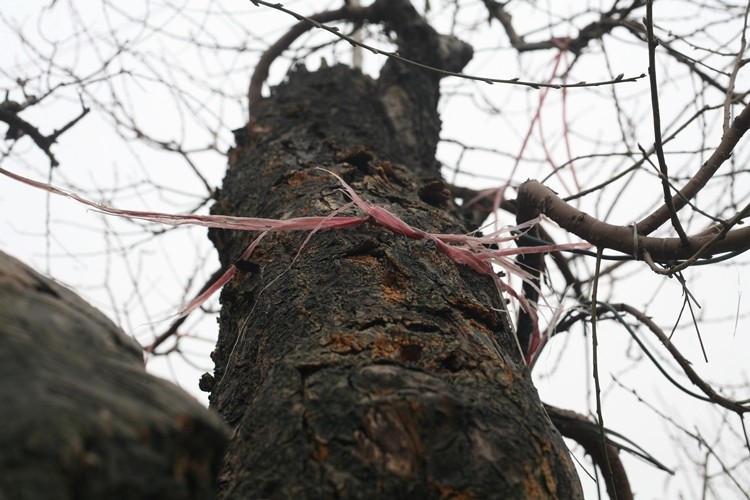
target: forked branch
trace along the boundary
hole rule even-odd
[[[690,236],[686,247],[679,238],[660,238],[643,236],[639,222],[637,226],[622,226],[610,224],[597,219],[566,203],[555,192],[537,181],[529,180],[519,187],[517,200],[519,211],[523,216],[517,219],[520,224],[527,217],[535,217],[542,213],[560,226],[597,247],[616,250],[642,261],[646,251],[654,261],[667,263],[691,258],[706,245],[711,244],[711,252],[715,254],[750,249],[750,227],[732,230],[723,235],[716,227]],[[717,241],[716,235],[724,236]]]

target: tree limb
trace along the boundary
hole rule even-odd
[[[27,134],[34,142],[46,155],[50,160],[52,167],[57,167],[59,163],[52,152],[51,147],[63,133],[69,129],[74,125],[88,113],[90,109],[84,106],[80,114],[75,118],[70,121],[61,128],[46,136],[40,132],[38,128],[34,126],[19,116],[19,112],[28,107],[12,101],[7,99],[0,103],[0,121],[4,122],[8,125],[8,129],[6,133],[6,139],[15,140]]]
[[[563,201],[555,192],[537,181],[528,180],[518,188],[518,204],[523,203],[535,208],[526,215],[543,213],[563,228],[598,247],[613,249],[640,259],[644,259],[644,252],[648,252],[655,261],[672,261],[691,258],[698,249],[713,241],[718,232],[715,227],[688,237],[688,246],[684,247],[680,238],[659,238],[644,236],[639,222],[637,227],[613,225],[599,220],[577,209]],[[716,242],[712,249],[714,254],[750,248],[750,227],[728,231],[722,240]],[[750,120],[750,113],[743,112],[743,117]],[[677,195],[674,199],[676,207],[680,199]]]
[[[611,499],[624,500],[632,500],[633,496],[628,477],[619,455],[618,449],[609,439],[603,450],[598,425],[592,422],[585,416],[570,410],[566,410],[545,404],[545,409],[554,425],[562,435],[580,444],[589,455],[594,463],[605,476],[611,476],[604,478],[608,494]]]

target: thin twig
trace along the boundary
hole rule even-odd
[[[335,27],[328,26],[322,23],[337,20],[359,21],[365,18],[375,21],[380,20],[379,9],[387,13],[388,6],[378,1],[367,7],[357,9],[346,7],[333,11],[328,11],[307,17],[285,8],[280,4],[275,4],[261,0],[249,0],[257,6],[262,5],[290,15],[301,21],[264,53],[251,80],[249,96],[251,110],[260,100],[262,85],[267,76],[270,65],[293,41],[303,33],[313,27],[325,30],[337,37],[348,42],[353,46],[358,46],[368,50],[374,54],[379,54],[425,70],[440,74],[444,77],[450,76],[492,84],[509,84],[530,87],[535,89],[546,88],[560,89],[569,88],[594,87],[624,83],[631,83],[645,77],[645,74],[631,77],[618,77],[609,80],[592,82],[581,82],[569,84],[556,84],[525,81],[518,78],[491,78],[451,71],[435,67],[402,57],[398,52],[381,50],[342,33]]]
[[[591,310],[592,339],[593,355],[593,376],[595,384],[595,393],[597,417],[601,442],[602,453],[604,454],[606,467],[603,471],[608,484],[608,489],[613,500],[617,500],[617,493],[613,476],[612,468],[607,451],[607,440],[604,428],[604,423],[601,402],[601,392],[598,367],[598,349],[597,326],[597,317],[596,310],[598,287],[598,279],[601,262],[602,249],[600,246],[597,250],[597,256],[594,279],[592,289]]]
[[[613,381],[624,390],[631,393],[638,401],[643,404],[657,415],[697,442],[700,447],[704,447],[707,451],[707,455],[713,456],[717,461],[726,475],[734,484],[739,492],[743,494],[744,498],[750,500],[750,495],[745,491],[745,487],[734,477],[733,471],[733,467],[728,467],[724,464],[719,455],[703,437],[696,433],[689,431],[683,426],[677,423],[673,417],[659,410],[650,403],[644,399],[633,389],[627,387],[615,377],[613,376]],[[744,422],[741,415],[739,418],[744,431]],[[750,443],[748,447],[750,450]]]
[[[640,457],[661,469],[671,473],[673,472],[641,449],[635,449],[615,442],[607,436],[607,443],[604,452],[601,447],[600,438],[601,426],[596,422],[592,422],[585,416],[572,411],[558,408],[545,403],[544,408],[555,426],[563,436],[573,440],[580,444],[598,468],[605,473],[608,467],[612,470],[612,481],[607,483],[607,490],[610,497],[620,500],[633,500],[633,495],[625,468],[617,450],[623,449]],[[629,442],[636,448],[641,448],[625,437],[605,428],[604,430],[607,435],[616,435]]]
[[[741,223],[750,213],[750,202],[742,210],[724,224],[716,227],[718,229],[712,238],[706,242],[686,260],[678,264],[662,270],[652,265],[652,269],[659,274],[671,276],[681,271],[694,264],[704,256],[710,254],[711,250],[725,240],[731,228],[736,225]],[[644,253],[644,257],[650,256],[647,249]],[[739,231],[739,230],[733,232],[735,233]]]
[[[727,85],[726,97],[724,103],[724,113],[723,130],[725,134],[729,130],[732,106],[735,100],[733,95],[737,76],[742,64],[742,55],[743,57],[747,45],[746,40],[746,35],[748,18],[748,14],[750,11],[750,2],[748,2],[745,10],[743,26],[740,45],[736,58],[734,66]]]
[[[654,147],[659,165],[661,181],[665,203],[673,226],[684,246],[687,248],[689,244],[687,235],[682,227],[678,217],[672,200],[672,196],[669,184],[669,176],[662,143],[660,116],[657,80],[656,75],[656,70],[655,51],[657,44],[653,30],[653,0],[648,0],[647,5],[647,14],[645,22],[647,28],[649,65],[648,72],[649,76],[654,134]]]
[[[668,351],[672,357],[680,367],[683,372],[694,385],[704,393],[706,397],[701,399],[715,403],[740,415],[750,411],[750,407],[746,403],[742,403],[725,397],[719,394],[695,372],[690,361],[685,358],[674,345],[663,331],[653,320],[640,310],[634,307],[624,303],[616,304],[606,304],[600,303],[604,310],[624,312],[634,317],[651,331]],[[620,324],[626,325],[623,319]]]
[[[630,6],[619,9],[615,6],[607,12],[603,12],[599,18],[580,29],[576,38],[566,38],[566,49],[577,56],[594,40],[600,40],[615,28],[621,25],[632,11],[643,5],[643,0],[634,0]],[[548,40],[533,42],[526,42],[523,37],[516,32],[512,22],[512,17],[505,7],[509,2],[502,3],[494,0],[482,0],[491,18],[497,19],[503,27],[511,45],[518,52],[524,52],[549,49],[558,47],[561,40],[553,38]]]
[[[160,345],[173,336],[177,335],[179,327],[182,325],[187,318],[187,315],[183,315],[178,318],[170,325],[168,329],[154,339],[151,344],[145,347],[144,351],[152,354]],[[211,277],[205,282],[195,296],[198,297],[211,287],[214,282],[226,272],[227,266],[223,266],[212,273]]]
[[[678,211],[687,204],[687,200],[691,200],[701,191],[716,172],[732,154],[735,147],[750,127],[750,105],[747,105],[733,121],[728,131],[724,133],[720,143],[708,159],[678,193],[672,197],[674,209]],[[637,223],[640,234],[646,235],[650,234],[662,225],[670,216],[669,211],[665,204]]]
[[[564,201],[568,202],[592,193],[597,191],[640,167],[654,151],[653,147],[646,152],[647,157],[636,161],[635,163],[623,171],[613,176],[599,184],[570,196],[563,198]],[[663,140],[663,144],[667,144],[677,137],[677,135],[685,129],[688,125],[708,111],[715,108],[708,106],[704,106],[684,122],[665,139]]]
[[[51,147],[63,133],[67,131],[86,115],[91,109],[82,105],[82,109],[81,113],[59,129],[48,135],[42,134],[37,127],[20,117],[18,113],[27,107],[6,99],[6,100],[0,103],[0,121],[6,123],[9,127],[6,133],[6,139],[11,139],[15,140],[24,135],[28,135],[33,141],[45,154],[49,159],[52,167],[56,167],[60,164],[52,152]]]

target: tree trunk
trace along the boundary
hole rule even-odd
[[[219,341],[213,355],[216,373],[203,381],[213,407],[235,430],[220,478],[221,498],[581,498],[580,485],[565,444],[546,416],[520,355],[493,280],[451,260],[429,244],[405,238],[373,223],[316,233],[303,245],[307,233],[269,233],[246,261],[236,261],[257,233],[217,231],[210,233],[224,265],[236,264],[241,272],[223,289]],[[437,77],[390,60],[376,81],[345,67],[325,68],[313,73],[298,68],[272,97],[260,103],[239,147],[230,156],[230,166],[213,212],[280,219],[326,215],[348,202],[337,180],[319,167],[337,173],[367,201],[387,208],[412,226],[431,232],[464,234],[460,213],[446,194],[434,156],[439,130]],[[471,55],[470,49],[451,38],[437,36],[420,20],[396,26],[402,55],[406,46],[434,58],[427,63],[461,68]],[[413,32],[412,44],[401,44]],[[344,215],[360,213],[350,208]]]
[[[183,391],[171,384],[145,373],[141,347],[102,314],[68,289],[41,275],[0,251],[0,500],[25,499],[205,499],[214,497],[215,479],[227,439],[226,429],[220,420]]]

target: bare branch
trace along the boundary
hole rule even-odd
[[[672,199],[669,183],[669,175],[664,153],[662,141],[657,79],[656,74],[656,66],[655,51],[657,43],[653,31],[653,0],[648,0],[647,5],[647,16],[645,21],[647,26],[649,66],[648,70],[649,76],[652,111],[654,135],[654,147],[658,161],[660,172],[665,204],[674,228],[684,246],[688,246],[687,236],[679,221]]]
[[[582,446],[586,453],[590,455],[592,460],[605,476],[605,482],[608,494],[611,499],[630,500],[634,498],[626,470],[620,458],[617,446],[610,440],[606,438],[606,446],[602,446],[599,424],[593,423],[585,416],[573,411],[559,408],[545,404],[546,411],[555,426],[562,435],[573,440]]]
[[[71,120],[61,128],[46,136],[40,132],[38,128],[28,122],[19,116],[19,113],[28,106],[6,99],[6,100],[0,103],[0,121],[4,122],[8,125],[8,129],[6,133],[5,139],[16,140],[24,135],[28,135],[41,150],[46,154],[50,161],[52,167],[57,167],[59,163],[52,152],[51,147],[63,133],[72,127],[91,110],[84,105],[80,114]]]
[[[280,4],[274,4],[260,0],[256,0],[254,4],[269,7],[290,14],[301,21],[267,50],[252,77],[249,93],[250,108],[256,102],[260,100],[262,85],[267,77],[270,64],[298,37],[311,28],[321,28],[355,46],[364,48],[375,54],[379,54],[425,70],[436,73],[444,77],[450,76],[492,84],[499,83],[530,87],[535,89],[546,88],[556,89],[594,87],[635,82],[647,75],[643,74],[631,77],[619,76],[613,79],[593,82],[580,82],[569,84],[556,84],[526,81],[519,78],[494,78],[471,75],[427,65],[401,56],[398,52],[382,50],[361,42],[352,37],[345,35],[335,28],[321,23],[336,20],[360,21],[366,18],[375,23],[386,18],[389,7],[387,3],[380,0],[365,8],[349,6],[335,11],[328,11],[314,15],[308,18],[285,8]]]
[[[750,249],[750,228],[737,229],[724,234],[722,239],[715,240],[717,232],[711,229],[688,237],[688,244],[686,248],[679,238],[658,238],[643,236],[639,223],[636,230],[633,226],[616,226],[596,219],[564,202],[555,192],[536,181],[528,181],[519,186],[517,204],[529,206],[528,214],[542,213],[567,230],[598,247],[613,249],[641,260],[647,251],[655,261],[671,262],[693,257],[695,253],[710,243],[713,254]]]

